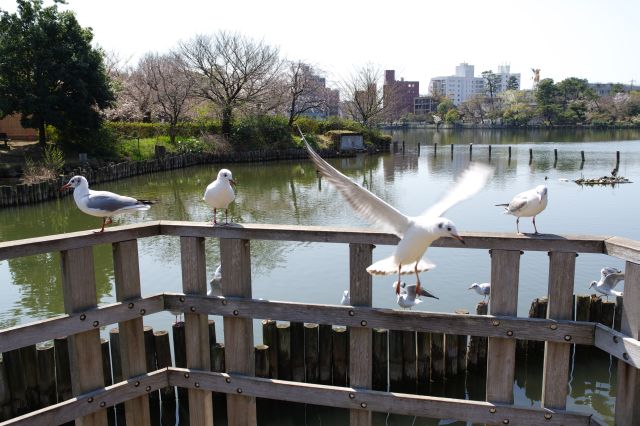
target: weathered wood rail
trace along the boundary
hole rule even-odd
[[[153,392],[173,386],[188,390],[190,424],[213,424],[212,391],[226,394],[227,416],[230,425],[256,424],[256,397],[348,408],[352,425],[371,425],[371,411],[470,421],[475,423],[585,425],[598,423],[590,414],[566,411],[570,344],[583,344],[597,347],[619,359],[616,407],[616,425],[640,424],[639,392],[640,342],[640,243],[622,238],[587,236],[541,236],[534,238],[492,233],[463,233],[468,248],[491,249],[492,297],[489,315],[467,315],[398,311],[371,307],[371,279],[363,270],[371,261],[374,244],[397,244],[398,237],[366,229],[253,225],[214,227],[201,223],[161,221],[113,228],[100,235],[89,231],[0,243],[0,260],[56,251],[61,252],[65,315],[0,331],[0,352],[4,353],[67,335],[73,398],[14,418],[1,424],[58,424],[81,418],[83,424],[107,424],[106,408],[124,402],[128,424],[151,424],[148,401]],[[488,337],[486,401],[454,399],[374,390],[373,365],[381,361],[371,352],[381,336],[371,330],[379,328],[411,332]],[[251,298],[250,241],[255,239],[343,243],[350,244],[350,287],[353,307],[255,300]],[[349,354],[348,386],[326,385],[257,377],[252,319],[272,319],[302,323],[339,324],[349,327],[346,350]],[[577,253],[602,253],[626,260],[625,301],[620,317],[620,331],[592,322],[572,321],[575,257]],[[181,237],[183,293],[141,297],[138,261],[137,239],[158,235]],[[143,316],[167,310],[185,312],[186,368],[163,366],[151,372],[145,357]],[[546,251],[550,254],[547,318],[516,318],[517,288],[521,250]],[[543,394],[540,408],[513,406],[513,389],[517,340],[544,341]],[[92,246],[108,243],[113,245],[117,303],[97,308]],[[122,380],[107,386],[103,372],[99,326],[118,323]],[[222,285],[223,297],[206,297],[204,238],[219,238],[224,275]],[[225,373],[211,371],[210,344],[207,315],[221,315],[224,319]],[[299,354],[291,353],[292,379],[300,374]],[[460,248],[453,240],[440,239],[433,246]],[[419,357],[425,340],[420,337],[415,344]],[[323,359],[309,360],[312,365],[324,363]]]

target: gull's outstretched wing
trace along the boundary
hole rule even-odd
[[[303,141],[310,157],[318,170],[331,184],[335,186],[340,193],[354,210],[358,214],[364,219],[379,226],[383,231],[390,232],[402,237],[410,222],[409,218],[387,203],[366,189],[362,187],[334,168],[317,154],[309,145],[301,131],[300,133]]]
[[[420,215],[423,216],[440,217],[450,208],[456,204],[471,197],[480,191],[493,174],[493,168],[479,163],[474,163],[467,168],[455,184],[441,200]]]

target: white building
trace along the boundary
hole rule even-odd
[[[474,96],[485,93],[485,82],[483,77],[474,77],[474,66],[466,63],[462,63],[456,67],[456,74],[452,76],[447,76],[435,77],[430,80],[429,87],[429,94],[436,96],[445,96],[450,99],[457,105]],[[510,65],[503,65],[498,67],[498,73],[495,74],[500,77],[497,93],[506,90],[508,80],[512,75],[517,78],[519,89],[520,83],[520,74],[510,74]]]

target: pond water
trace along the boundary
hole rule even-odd
[[[329,160],[337,168],[408,215],[417,215],[438,200],[470,162],[469,143],[473,143],[473,160],[493,165],[496,175],[479,195],[454,207],[445,214],[462,231],[515,232],[515,218],[504,214],[495,204],[509,201],[514,194],[543,183],[549,187],[549,205],[536,221],[542,233],[606,235],[640,239],[640,226],[636,219],[640,189],[637,183],[600,187],[580,187],[572,179],[608,175],[616,163],[616,151],[620,151],[619,174],[637,182],[640,178],[640,132],[631,130],[609,131],[435,131],[422,129],[390,132],[395,140],[405,143],[405,152]],[[222,167],[230,168],[238,182],[236,202],[229,208],[233,222],[341,226],[367,226],[342,200],[333,187],[319,180],[310,161],[297,160],[254,164],[224,164],[201,166],[127,179],[93,187],[159,201],[148,211],[114,218],[115,225],[162,219],[197,221],[211,221],[212,213],[201,199],[204,189]],[[253,298],[319,303],[339,303],[342,291],[348,287],[348,246],[332,244],[252,241]],[[63,313],[58,253],[0,261],[0,327],[6,327]],[[429,299],[415,309],[450,313],[461,308],[474,312],[479,297],[467,289],[471,282],[487,282],[490,277],[490,262],[487,250],[432,248],[427,256],[439,266],[423,276],[426,287],[441,299]],[[60,200],[30,206],[0,210],[0,241],[99,228],[101,220],[79,212],[70,196]],[[615,396],[615,361],[597,355],[574,365],[572,371],[569,409],[595,411],[600,418],[612,424]],[[178,238],[156,237],[139,241],[140,264],[143,296],[168,291],[182,291]],[[521,261],[518,314],[526,317],[532,299],[546,295],[549,262],[546,253],[526,252]],[[575,293],[588,294],[588,283],[597,278],[603,266],[625,267],[622,261],[601,255],[580,255],[576,262]],[[105,245],[95,247],[97,289],[101,305],[115,301],[111,247]],[[391,284],[394,277],[375,277],[372,304],[377,307],[397,308]],[[526,386],[515,383],[516,405],[539,406],[540,384],[530,378]],[[220,261],[217,240],[207,240],[207,271],[210,278]],[[169,312],[145,317],[145,323],[157,329],[168,329],[174,317]],[[380,246],[374,250],[374,260],[387,256],[394,247]],[[524,232],[532,231],[531,220],[524,218],[519,224]],[[216,321],[218,336],[222,335],[222,321]],[[533,161],[529,163],[529,148],[533,149]],[[554,149],[558,149],[558,160],[554,162]],[[256,341],[262,338],[256,325]],[[393,424],[405,424],[399,416]],[[581,150],[587,159],[582,165]],[[493,145],[490,158],[487,145]],[[456,144],[452,155],[449,144]],[[508,159],[508,145],[513,151]]]

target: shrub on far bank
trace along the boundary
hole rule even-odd
[[[281,116],[273,116],[261,115],[247,117],[237,120],[233,123],[230,141],[233,148],[237,151],[244,151],[270,149],[284,149],[293,147],[294,145],[290,128],[285,118]]]

